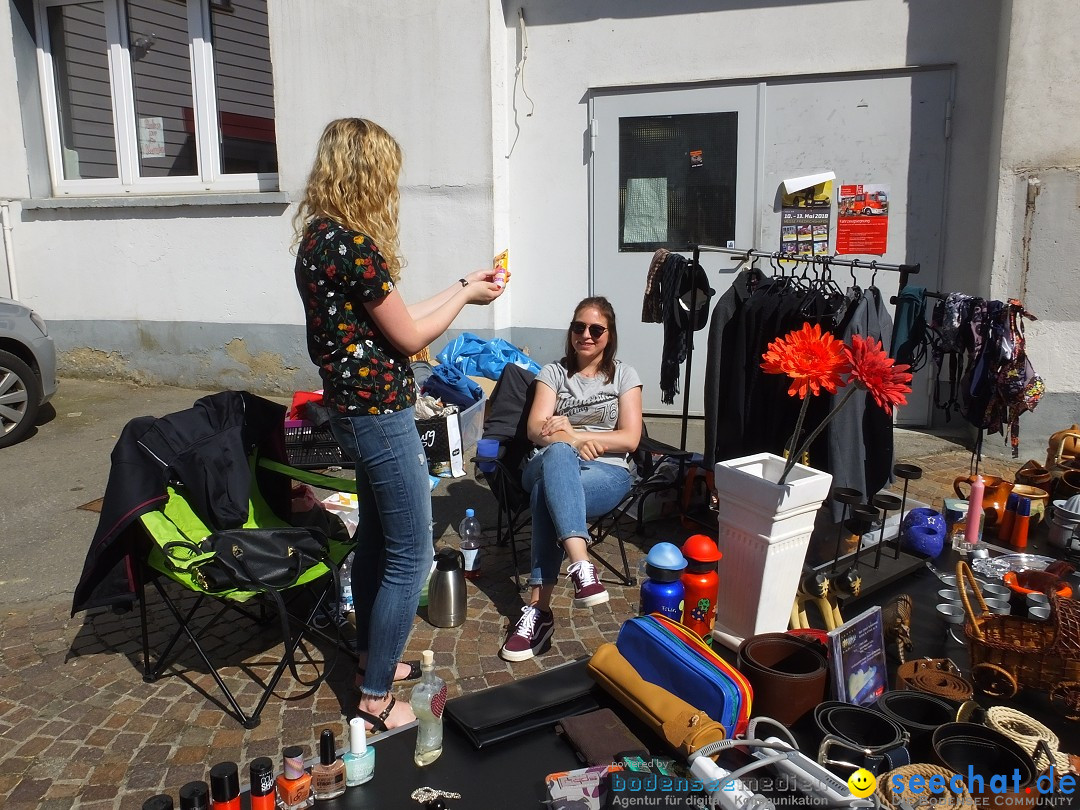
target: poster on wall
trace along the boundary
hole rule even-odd
[[[878,184],[842,184],[838,199],[837,254],[857,254],[884,255],[887,250],[889,207],[889,186]]]
[[[139,139],[140,157],[147,158],[166,157],[166,150],[164,140],[163,117],[140,117],[139,122]]]
[[[829,255],[829,240],[832,192],[834,175],[830,172],[784,181],[781,202],[781,217],[780,252],[787,255],[802,256]]]

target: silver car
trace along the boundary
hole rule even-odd
[[[0,297],[0,449],[22,440],[33,429],[41,406],[50,400],[57,388],[55,347],[43,319],[30,308],[10,299]]]

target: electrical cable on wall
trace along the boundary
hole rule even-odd
[[[527,58],[528,46],[528,40],[523,9],[518,8],[518,29],[521,46],[521,55],[515,69],[515,87],[513,99],[514,117],[514,123],[516,131],[514,140],[506,156],[507,158],[511,156],[521,132],[521,128],[517,118],[518,107],[516,103],[517,87],[520,82],[522,93],[532,106],[526,117],[532,117],[536,105],[526,91],[524,79],[524,69]]]

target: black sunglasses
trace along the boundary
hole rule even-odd
[[[607,327],[597,324],[586,324],[580,321],[573,321],[570,326],[571,330],[574,334],[580,335],[584,334],[587,328],[592,339],[597,340],[607,331]]]

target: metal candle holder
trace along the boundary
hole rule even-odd
[[[895,495],[884,493],[877,493],[872,500],[872,506],[882,510],[881,526],[874,564],[875,569],[879,567],[884,539],[884,534],[888,513],[900,507],[902,509],[903,501]],[[894,559],[899,559],[899,526],[894,549]]]
[[[836,487],[832,493],[832,498],[843,505],[842,516],[838,528],[836,546],[831,571],[835,573],[839,560],[844,529],[848,514],[848,507],[862,502],[863,494],[856,489],[841,487]]]
[[[901,501],[901,510],[900,519],[903,520],[909,483],[912,480],[917,480],[922,477],[923,471],[921,467],[913,464],[901,463],[893,465],[893,476],[904,479],[903,494]]]

